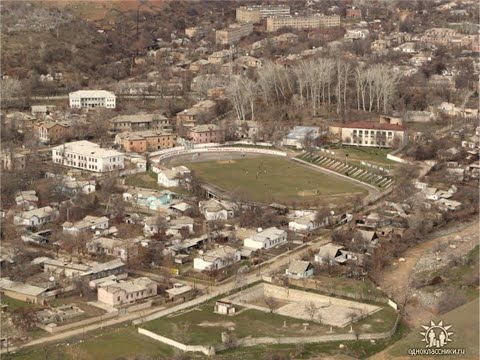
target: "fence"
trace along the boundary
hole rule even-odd
[[[353,332],[346,334],[336,334],[298,337],[271,337],[245,338],[237,340],[235,346],[239,347],[244,346],[244,347],[268,344],[279,344],[318,343],[342,341],[373,340],[378,340],[391,337],[396,331],[400,318],[399,314],[393,326],[389,331],[378,333],[357,333]],[[183,344],[166,337],[154,333],[142,328],[138,328],[138,332],[153,339],[187,352],[201,352],[208,356],[215,354],[215,349],[212,345],[207,347],[198,345],[195,346]],[[216,347],[217,350],[225,349],[224,344]]]
[[[138,328],[138,332],[143,335],[147,336],[155,340],[159,341],[163,343],[179,349],[186,352],[200,352],[208,356],[215,355],[215,348],[212,346],[190,345],[186,345],[169,338],[162,336],[142,328]]]

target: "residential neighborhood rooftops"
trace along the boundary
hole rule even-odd
[[[209,251],[201,255],[199,255],[199,257],[206,261],[210,262],[214,262],[217,259],[222,258],[220,259],[234,256],[234,254],[238,252],[238,250],[234,248],[227,246],[223,246]]]
[[[167,119],[164,115],[155,113],[151,114],[143,113],[138,113],[140,114],[130,115],[121,115],[114,118],[110,120],[110,122],[115,123],[122,123],[126,122],[131,123],[137,123],[150,122],[156,120],[167,120]]]

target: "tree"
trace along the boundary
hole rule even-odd
[[[311,320],[312,321],[314,320],[319,310],[319,309],[316,304],[312,301],[310,301],[304,305],[304,311],[307,313]]]
[[[38,310],[34,308],[21,307],[13,311],[11,315],[11,320],[14,326],[24,331],[29,331],[35,328],[37,320],[36,311]]]
[[[273,313],[276,309],[278,306],[278,301],[274,298],[269,296],[265,296],[264,299],[264,301],[270,311],[270,313]]]

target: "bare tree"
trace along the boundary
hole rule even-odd
[[[268,296],[265,296],[263,300],[264,300],[265,304],[266,304],[270,311],[270,313],[274,313],[278,305],[278,303],[276,299],[272,297]]]
[[[309,316],[312,322],[314,320],[319,310],[318,306],[312,301],[310,302],[309,302],[304,305],[304,310]]]

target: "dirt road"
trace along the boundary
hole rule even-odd
[[[404,304],[409,292],[409,283],[417,263],[426,252],[433,249],[441,244],[449,243],[459,237],[463,239],[478,239],[479,223],[477,219],[477,221],[442,230],[431,235],[431,239],[408,250],[403,257],[406,261],[402,262],[396,261],[395,265],[393,265],[385,271],[380,281],[380,286],[386,294],[400,304]],[[423,316],[419,313],[424,312],[425,308],[420,312],[414,307],[410,305],[406,309],[405,319],[409,325],[416,326],[424,321],[425,316],[429,318],[432,314],[428,313]]]

